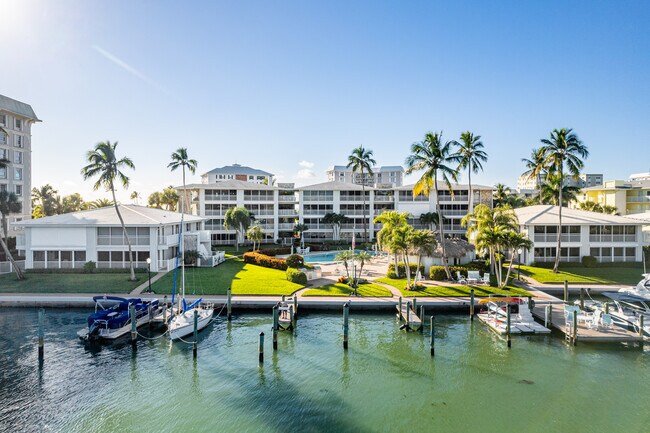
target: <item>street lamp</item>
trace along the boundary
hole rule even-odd
[[[148,266],[148,280],[149,282],[148,293],[150,293],[152,292],[151,285],[151,270],[150,272],[151,259],[149,256],[146,260],[146,262]]]
[[[521,258],[522,250],[520,247],[518,250],[518,275],[517,279],[520,281],[521,281],[520,274]]]

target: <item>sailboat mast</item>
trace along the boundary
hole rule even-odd
[[[183,233],[184,217],[184,206],[185,184],[185,167],[183,164],[182,168],[183,172],[183,189],[180,200],[181,200],[181,231],[180,229],[181,237],[181,258],[182,266],[181,270],[182,278],[182,298],[185,299],[185,271],[184,262],[185,264],[184,255],[184,237]]]

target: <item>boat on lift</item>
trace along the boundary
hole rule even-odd
[[[507,307],[510,306],[510,334],[532,334],[551,333],[550,329],[547,328],[535,321],[529,308],[528,299],[524,297],[491,297],[479,301],[479,305],[486,307],[476,316],[483,322],[496,332],[504,335],[507,331]]]
[[[640,317],[643,317],[643,331],[646,336],[650,336],[650,300],[642,297],[627,293],[617,292],[604,292],[603,295],[612,300],[608,308],[609,313],[612,317],[615,324],[635,332],[639,332]]]
[[[131,331],[133,321],[136,320],[136,328],[149,323],[158,315],[161,309],[158,299],[144,300],[140,298],[125,298],[114,296],[96,296],[92,298],[95,303],[95,312],[89,315],[87,321],[87,327],[77,332],[78,336],[84,340],[97,340],[101,339],[112,340],[120,337]],[[131,316],[131,306],[134,306],[135,316]]]
[[[647,274],[642,274],[643,278],[635,287],[623,288],[618,291],[619,293],[623,293],[636,296],[645,299],[646,301],[650,301],[650,273],[645,273]]]

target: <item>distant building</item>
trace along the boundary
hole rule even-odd
[[[357,172],[356,173],[346,166],[335,165],[327,170],[328,181],[333,182],[352,183],[379,188],[389,188],[403,186],[404,169],[400,166],[390,166],[374,167],[372,176],[364,171],[363,175]]]
[[[601,185],[603,184],[603,174],[591,174],[583,173],[576,177],[568,176],[565,179],[565,184],[574,187],[583,188]],[[539,192],[540,185],[539,185],[536,177],[532,178],[528,178],[527,176],[519,176],[517,182],[517,192],[526,197],[531,197],[537,195]]]
[[[234,164],[214,169],[202,175],[202,183],[206,184],[229,180],[234,180],[252,183],[271,185],[273,182],[273,174],[257,169],[237,164]]]
[[[0,191],[14,192],[22,203],[22,212],[17,215],[13,215],[8,219],[9,223],[31,218],[31,211],[32,168],[31,159],[32,150],[31,127],[33,123],[40,122],[31,106],[0,94],[0,159],[5,159],[9,161],[8,168],[0,168]],[[14,227],[14,231],[20,231],[19,227]]]
[[[650,181],[650,172],[646,172],[642,173],[638,173],[632,174],[629,176],[629,180],[632,181]]]
[[[591,201],[601,205],[606,205],[615,206],[620,214],[624,215],[629,214],[643,213],[650,211],[650,179],[642,179],[642,175],[630,181],[618,180],[605,181],[603,185],[590,187],[582,189],[577,197],[577,203]]]

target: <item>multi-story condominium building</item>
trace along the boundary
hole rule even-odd
[[[234,164],[214,169],[202,175],[202,183],[213,183],[228,180],[236,180],[246,182],[261,184],[272,185],[273,181],[273,174],[257,169],[237,164]]]
[[[574,177],[566,177],[565,182],[568,186],[572,186],[580,188],[584,188],[601,185],[603,184],[603,174],[590,174],[584,173]],[[517,182],[517,192],[527,197],[535,196],[539,191],[539,186],[537,178],[529,178],[526,176],[519,176]]]
[[[31,189],[32,185],[31,164],[31,126],[36,122],[40,122],[30,105],[15,100],[0,94],[0,159],[4,159],[9,161],[7,168],[0,168],[0,190],[10,191],[16,194],[22,203],[22,213],[15,215],[11,215],[8,221],[9,223],[31,218]],[[17,232],[19,227],[14,227]]]
[[[113,207],[104,208],[21,221],[14,224],[24,228],[25,234],[17,236],[17,248],[25,253],[27,269],[52,268],[82,268],[87,261],[95,262],[99,268],[129,268],[128,248],[119,219]],[[135,266],[141,268],[148,268],[147,258],[151,258],[150,269],[155,272],[173,269],[176,265],[182,214],[163,210],[133,205],[120,205],[120,211],[124,220],[132,247]],[[191,215],[184,215],[184,244],[186,250],[197,250],[201,255],[200,266],[213,266],[223,260],[223,254],[212,254],[209,233],[203,229],[206,218]]]
[[[591,201],[603,205],[615,206],[621,215],[641,213],[650,211],[650,179],[647,180],[630,180],[626,181],[620,180],[605,181],[603,185],[583,189],[577,196],[577,203]]]
[[[352,183],[380,188],[387,188],[401,186],[403,185],[404,169],[400,166],[390,166],[374,167],[372,175],[364,172],[363,174],[353,172],[352,169],[345,166],[336,165],[327,170],[328,181],[333,182]]]
[[[562,229],[561,262],[580,262],[583,256],[593,256],[600,262],[640,262],[642,258],[642,248],[644,244],[644,236],[641,221],[619,216],[574,209],[563,209],[562,216],[563,224]],[[522,263],[529,264],[536,262],[554,262],[557,249],[558,206],[538,205],[515,209],[519,222],[521,232],[526,233],[534,245],[531,250],[523,251],[521,257]]]

